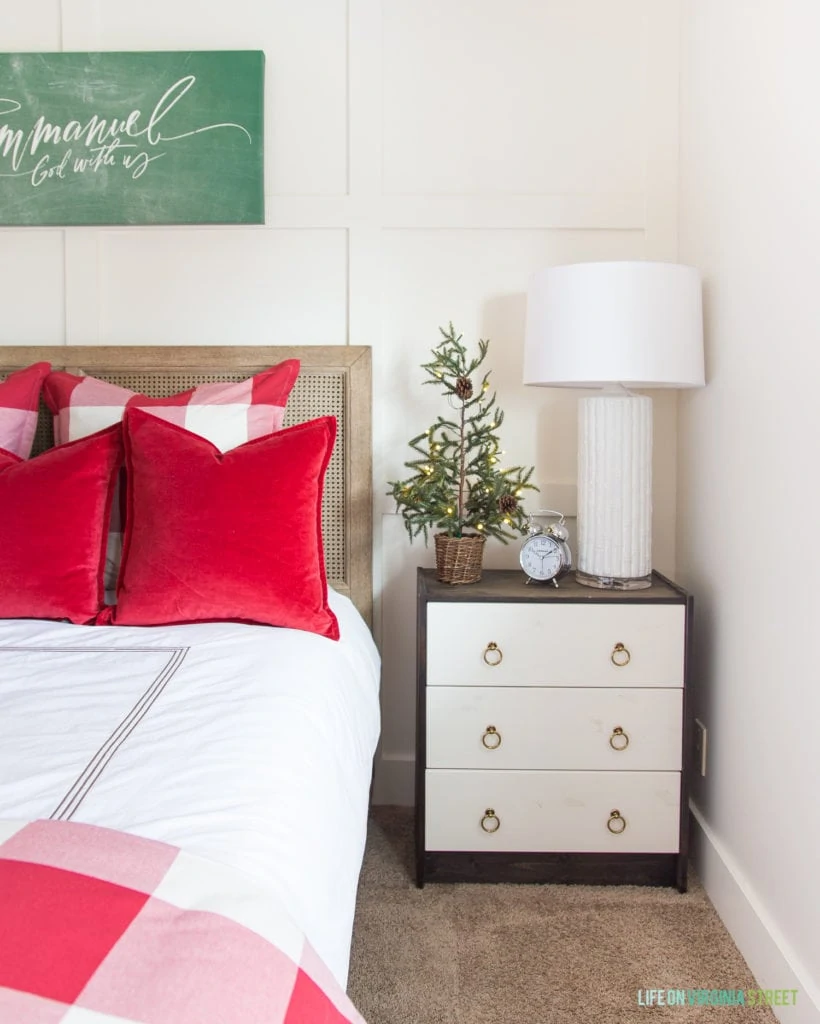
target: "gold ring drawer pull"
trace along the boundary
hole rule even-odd
[[[497,832],[500,827],[500,819],[496,816],[495,812],[492,808],[488,808],[482,818],[480,823],[483,830],[490,834]]]
[[[609,739],[609,743],[613,750],[620,752],[626,750],[630,742],[629,737],[620,726],[615,726]]]
[[[607,828],[612,834],[619,835],[623,833],[626,829],[627,825],[626,819],[621,816],[619,810],[615,809],[611,811],[607,824]]]
[[[503,654],[497,643],[493,642],[489,642],[486,647],[483,653],[483,660],[489,667],[494,667],[500,664],[503,658]]]
[[[615,644],[610,656],[611,663],[617,667],[624,667],[630,663],[631,659],[631,653],[623,643],[619,642]]]
[[[494,750],[500,747],[502,740],[501,736],[494,725],[488,725],[482,737],[482,744],[489,750]]]

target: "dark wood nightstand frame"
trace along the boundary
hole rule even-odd
[[[653,587],[629,592],[599,590],[580,585],[572,578],[563,579],[559,588],[527,585],[524,573],[512,570],[485,570],[479,583],[457,586],[438,583],[433,569],[417,570],[417,684],[415,797],[416,885],[421,888],[428,881],[453,882],[540,882],[594,884],[635,884],[677,887],[681,893],[686,892],[689,848],[689,774],[691,770],[692,726],[688,709],[688,684],[691,662],[692,596],[666,577],[653,571]],[[626,603],[680,604],[685,606],[684,668],[679,853],[654,854],[458,852],[425,850],[425,846],[427,614],[428,603],[439,601],[481,603],[535,603],[545,601],[565,601],[575,603]]]

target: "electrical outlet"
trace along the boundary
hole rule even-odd
[[[694,723],[694,757],[695,767],[702,777],[705,777],[707,773],[707,745],[708,731],[706,727],[699,719],[695,718]]]

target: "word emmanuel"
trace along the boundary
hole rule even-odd
[[[152,162],[164,156],[164,152],[151,154],[144,146],[155,147],[216,129],[236,129],[244,133],[251,143],[251,135],[243,125],[230,122],[203,125],[181,133],[164,135],[159,128],[160,123],[195,85],[196,75],[187,75],[168,88],[156,104],[142,127],[144,115],[141,109],[131,110],[126,117],[105,119],[94,113],[87,121],[71,120],[64,125],[50,123],[42,114],[27,132],[8,123],[0,123],[0,160],[10,160],[13,171],[8,174],[0,173],[0,177],[30,177],[32,186],[36,187],[51,178],[64,179],[68,173],[96,172],[105,167],[122,166],[137,180]],[[11,115],[21,111],[21,104],[12,98],[0,97],[0,117]],[[70,147],[60,154],[59,162],[52,162],[52,152],[38,153],[46,147],[67,144],[78,146],[82,155],[76,156]],[[120,148],[139,152],[116,153]],[[27,159],[37,161],[32,165],[25,166]],[[139,143],[125,140],[138,139]]]

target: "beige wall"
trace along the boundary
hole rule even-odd
[[[818,127],[820,8],[813,0],[685,0],[683,7],[680,161],[680,258],[703,268],[708,387],[682,399],[680,410],[678,513],[678,573],[696,595],[696,711],[709,726],[709,772],[692,794],[700,822],[697,865],[713,899],[762,986],[800,988],[799,1005],[792,1011],[780,1010],[783,1021],[820,1021],[820,900],[817,893],[817,861],[820,850],[820,742],[820,663],[818,657],[820,546],[815,542],[820,494],[819,306],[820,280],[820,133]]]
[[[402,472],[408,441],[440,407],[418,369],[449,319],[468,339],[491,338],[490,367],[506,419],[501,438],[511,461],[534,465],[543,494],[531,504],[574,502],[576,395],[522,387],[521,376],[525,291],[531,272],[547,263],[618,258],[676,258],[678,1],[674,0],[507,0],[235,0],[227,5],[188,0],[146,0],[129,4],[84,0],[29,0],[4,25],[4,49],[262,48],[266,53],[266,224],[263,228],[0,230],[0,343],[355,343],[374,348],[377,636],[384,656],[384,729],[375,796],[382,801],[412,801],[415,566],[431,563],[432,553],[408,542],[385,492],[387,480]],[[656,408],[655,565],[674,571],[675,395],[658,394]],[[515,566],[518,548],[491,543],[487,564]]]

